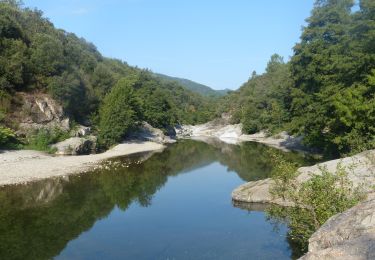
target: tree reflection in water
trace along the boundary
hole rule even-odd
[[[67,243],[92,227],[95,222],[106,217],[116,206],[124,211],[134,202],[146,207],[151,205],[153,195],[166,183],[169,176],[176,176],[204,166],[216,161],[227,167],[228,171],[235,171],[243,181],[255,180],[267,177],[272,169],[268,155],[269,147],[254,143],[244,143],[240,145],[230,145],[212,140],[207,143],[189,140],[185,140],[172,145],[162,152],[154,154],[149,158],[150,154],[139,154],[111,160],[107,165],[113,165],[86,174],[45,180],[25,185],[8,186],[0,189],[0,256],[4,259],[48,259],[57,255],[66,247]],[[304,165],[310,161],[300,155],[292,153],[283,153],[287,160],[297,161]],[[258,208],[254,210],[263,210],[263,208]]]

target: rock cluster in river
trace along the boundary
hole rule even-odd
[[[338,165],[341,164],[342,167],[351,168],[348,172],[348,177],[353,183],[354,187],[361,187],[366,192],[372,192],[375,186],[375,150],[370,150],[354,156],[330,161],[307,167],[302,167],[298,169],[299,174],[297,178],[298,182],[302,183],[310,179],[314,175],[321,175],[321,166],[331,172],[335,172]],[[276,199],[272,197],[269,191],[270,188],[274,183],[272,179],[268,178],[263,180],[246,183],[235,189],[232,193],[232,200],[253,203],[273,203],[285,206],[291,206],[290,202],[284,201],[280,199]]]
[[[291,150],[310,151],[310,150],[302,145],[302,138],[289,135],[288,133],[282,132],[273,136],[269,136],[266,132],[261,132],[249,135],[242,132],[242,124],[230,124],[230,119],[224,115],[222,117],[206,123],[198,125],[187,125],[177,126],[175,129],[178,138],[216,138],[224,142],[235,144],[246,141],[250,141],[262,143],[273,147],[287,151]]]
[[[335,172],[337,165],[340,164],[344,167],[350,167],[348,177],[353,183],[355,187],[362,187],[363,190],[368,193],[368,199],[354,207],[342,213],[332,217],[319,229],[312,236],[309,241],[309,252],[302,258],[303,260],[322,259],[375,259],[375,195],[374,191],[375,183],[375,150],[370,150],[351,157],[330,161],[309,167],[302,167],[298,169],[299,173],[297,180],[302,183],[310,179],[312,175],[321,174],[320,167],[326,167],[328,171]],[[273,203],[285,206],[292,206],[291,202],[273,198],[269,191],[274,182],[270,179],[263,180],[246,183],[235,189],[232,193],[232,199],[239,202],[258,203]]]

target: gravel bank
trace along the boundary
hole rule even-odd
[[[142,152],[163,150],[166,146],[153,142],[127,142],[118,145],[111,149],[101,154],[74,156],[52,156],[43,152],[27,150],[9,151],[0,151],[0,186],[15,184],[19,184],[58,176],[62,176],[86,171],[106,159],[132,154]]]

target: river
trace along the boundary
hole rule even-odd
[[[184,140],[170,146],[161,153],[145,153],[109,160],[93,172],[61,178],[55,178],[23,185],[5,187],[0,189],[0,259],[209,259],[290,259],[293,255],[293,249],[286,236],[288,229],[286,225],[268,219],[263,205],[249,205],[245,207],[231,204],[231,191],[244,182],[268,177],[272,169],[268,151],[281,152],[263,145],[249,142],[238,145],[231,145],[212,140],[207,143],[190,140]],[[285,158],[303,165],[311,164],[311,160],[297,153],[283,153]]]

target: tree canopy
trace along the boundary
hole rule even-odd
[[[354,0],[317,0],[301,36],[301,41],[294,46],[294,54],[288,63],[284,63],[281,57],[277,55],[272,56],[264,74],[260,75],[253,73],[250,79],[237,91],[226,97],[221,109],[231,111],[234,116],[234,122],[243,122],[245,131],[252,133],[262,130],[269,130],[273,131],[284,129],[303,136],[306,144],[317,148],[329,155],[336,156],[342,154],[348,154],[375,147],[375,80],[375,3],[371,0],[359,0],[359,11],[353,11]]]

